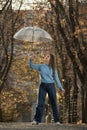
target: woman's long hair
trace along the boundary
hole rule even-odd
[[[50,54],[50,59],[49,64],[51,67],[53,71],[53,77],[54,77],[56,66],[55,56],[52,54]]]

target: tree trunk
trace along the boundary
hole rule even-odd
[[[77,123],[77,105],[78,95],[78,91],[77,80],[76,76],[77,78],[75,70],[73,68],[74,74],[74,86],[73,97],[72,101],[73,99],[73,106],[72,117],[72,121],[73,123]]]
[[[85,70],[84,75],[85,75],[84,84],[82,87],[82,121],[83,123],[87,123],[87,70],[85,68],[84,72]]]
[[[1,91],[0,93],[0,122],[2,122],[2,114],[1,103]]]
[[[81,97],[82,102],[82,122],[85,123],[85,110],[84,97],[84,92],[83,88],[81,92],[82,96],[81,95],[82,99]]]

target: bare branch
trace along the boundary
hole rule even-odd
[[[7,0],[5,4],[2,9],[1,11],[0,9],[0,14],[4,11],[8,4],[11,0]]]

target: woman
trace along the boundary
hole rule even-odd
[[[40,74],[41,78],[41,83],[39,88],[38,101],[37,107],[36,109],[36,113],[34,117],[34,119],[32,123],[33,125],[36,124],[40,123],[41,122],[41,118],[43,115],[44,106],[45,102],[46,93],[48,93],[48,94],[52,107],[53,114],[55,123],[58,124],[60,124],[59,117],[58,109],[56,99],[56,92],[54,84],[54,80],[55,80],[57,85],[59,89],[63,92],[65,91],[62,86],[58,77],[58,76],[55,63],[55,58],[53,54],[49,54],[51,55],[47,55],[45,58],[45,62],[47,63],[43,64],[33,64],[32,60],[30,57],[30,61],[29,63],[31,68],[34,69],[38,70]]]

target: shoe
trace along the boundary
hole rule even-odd
[[[37,121],[33,120],[32,125],[38,125],[39,123]]]
[[[60,122],[56,122],[56,125],[61,125],[61,123]]]

